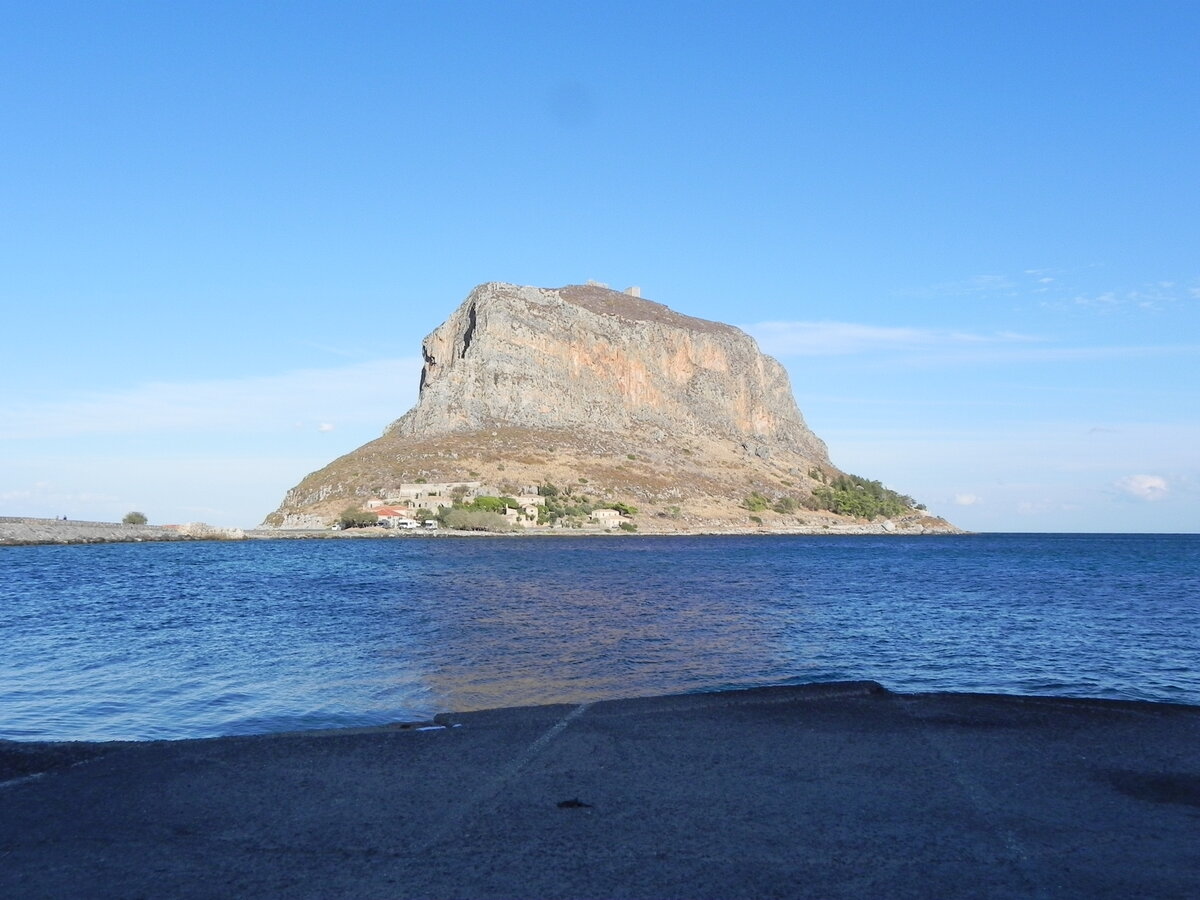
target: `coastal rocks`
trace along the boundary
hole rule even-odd
[[[220,527],[201,522],[192,522],[176,526],[165,526],[173,529],[181,536],[194,539],[239,540],[243,539],[247,536],[241,528]]]
[[[0,545],[75,544],[98,543],[153,542],[206,539],[211,540],[232,540],[246,537],[241,529],[218,528],[201,523],[190,523],[184,526],[160,526],[97,522],[81,522],[66,520],[22,517],[18,518],[0,518]]]
[[[179,535],[156,526],[95,522],[82,522],[54,519],[25,517],[0,519],[0,545],[61,544],[177,540],[181,539]]]

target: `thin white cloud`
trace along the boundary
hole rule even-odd
[[[900,292],[900,296],[931,298],[970,295],[995,294],[1014,294],[1021,286],[1019,280],[1006,275],[982,274],[958,280],[943,282]],[[1035,274],[1034,270],[1028,270],[1023,274],[1030,275]]]
[[[1168,482],[1161,476],[1145,474],[1134,474],[1118,480],[1114,485],[1124,493],[1132,497],[1147,501],[1156,501],[1164,499],[1168,496],[1169,490]]]
[[[953,502],[959,506],[973,506],[980,502],[980,498],[976,495],[972,493],[956,493]]]
[[[1200,284],[1195,277],[1181,279],[1165,278],[1134,285],[1117,286],[1098,289],[1082,286],[1087,282],[1094,282],[1095,274],[1087,272],[1098,266],[1086,266],[1081,269],[1027,268],[1016,274],[986,274],[899,291],[897,296],[927,299],[965,298],[973,300],[1028,297],[1037,297],[1041,305],[1050,308],[1067,308],[1086,309],[1100,313],[1111,313],[1121,309],[1163,312],[1177,303],[1200,297]]]
[[[1068,347],[1044,346],[1040,347],[1016,346],[1001,347],[997,346],[982,347],[968,351],[950,348],[923,361],[933,363],[964,363],[968,364],[997,363],[1078,362],[1161,357],[1200,353],[1200,344],[1182,345]]]
[[[294,422],[327,423],[332,414],[343,424],[376,422],[381,427],[407,410],[415,400],[421,360],[416,357],[375,361],[338,368],[298,370],[277,375],[193,382],[159,382],[137,385],[124,390],[81,393],[46,402],[15,401],[0,408],[0,439],[62,438],[107,434],[261,432],[287,427]]]
[[[1200,353],[1200,344],[1071,347],[1051,345],[1045,338],[1009,331],[976,333],[947,329],[878,326],[840,322],[796,322],[774,321],[742,326],[758,343],[765,353],[778,357],[811,357],[869,355],[876,359],[891,353],[891,360],[918,366],[995,363],[1032,363],[1079,362],[1159,357]]]
[[[975,347],[1000,344],[1024,344],[1039,341],[1037,337],[1010,332],[979,334],[953,330],[910,327],[891,327],[842,322],[768,321],[741,327],[756,339],[765,352],[778,356],[830,356],[877,352],[881,350],[909,351],[945,348]]]
[[[1110,291],[1091,296],[1079,295],[1072,300],[1075,305],[1096,308],[1110,308],[1121,304],[1121,299],[1115,292]]]
[[[1200,473],[1194,448],[1200,445],[1200,422],[1190,418],[1177,422],[1106,421],[1112,434],[1088,434],[1089,423],[1072,418],[1056,422],[987,415],[981,419],[950,417],[935,424],[914,419],[884,423],[851,407],[818,429],[838,467],[874,478],[925,503],[958,526],[976,531],[1196,531],[1194,509],[1182,498],[1200,497]],[[1159,475],[1168,482],[1168,496],[1156,504],[1128,497],[1112,485],[1132,472]],[[955,493],[975,493],[980,501],[967,507],[954,502]]]
[[[1200,295],[1200,289],[1193,284],[1183,284],[1170,280],[1162,280],[1131,288],[1113,289],[1097,292],[1077,292],[1060,296],[1055,300],[1045,303],[1050,307],[1075,307],[1106,313],[1122,309],[1137,309],[1155,312],[1162,312],[1180,303]]]
[[[331,432],[335,430],[335,426],[330,423],[322,423],[317,426],[317,430],[320,432],[325,433]]]

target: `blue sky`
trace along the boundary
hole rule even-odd
[[[694,315],[743,326],[789,369],[800,408],[839,466],[909,493],[965,528],[994,531],[1197,531],[1200,524],[1200,156],[1200,4],[1175,2],[505,3],[49,2],[0,4],[0,295],[5,376],[0,387],[0,514],[110,519],[140,508],[154,521],[255,525],[305,473],[371,439],[415,401],[420,341],[481,281],[551,286],[599,279]]]

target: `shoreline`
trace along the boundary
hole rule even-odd
[[[93,544],[196,541],[359,539],[425,539],[491,537],[515,538],[526,537],[654,537],[788,535],[823,536],[939,536],[972,534],[958,529],[902,528],[890,522],[854,523],[815,526],[769,527],[750,525],[739,527],[702,526],[694,529],[651,529],[627,532],[616,529],[584,528],[530,528],[507,532],[470,531],[441,528],[434,530],[398,530],[375,527],[337,530],[257,528],[248,529],[215,527],[196,522],[178,526],[144,525],[21,517],[0,517],[0,546],[86,545]]]
[[[599,704],[634,704],[667,701],[683,703],[690,699],[702,705],[706,698],[720,699],[777,695],[785,699],[825,700],[876,695],[919,700],[923,698],[956,698],[961,701],[997,701],[1032,707],[1057,706],[1100,711],[1200,715],[1200,705],[1173,701],[1061,695],[1019,694],[965,691],[893,691],[876,680],[862,680],[768,685],[707,690],[684,693],[608,698],[586,701],[554,701],[528,705],[438,712],[428,718],[360,725],[173,738],[63,739],[19,739],[0,737],[0,789],[7,785],[13,757],[27,751],[32,757],[43,751],[54,757],[60,751],[69,756],[71,751],[100,751],[137,745],[245,741],[295,738],[331,738],[438,730],[453,727],[461,718],[484,715],[501,715],[577,706],[590,707]]]
[[[135,525],[120,523],[83,521],[29,517],[0,517],[0,546],[75,545],[121,543],[168,542],[212,540],[239,540],[246,534],[241,529],[217,528],[200,523],[189,523],[182,525]]]
[[[869,682],[843,682],[441,714],[428,724],[154,742],[0,745],[0,895],[30,897],[430,897],[906,897],[1046,896],[1080,898],[1200,896],[1200,860],[1194,846],[1200,791],[1194,748],[1200,740],[1200,706],[977,694],[902,694]]]

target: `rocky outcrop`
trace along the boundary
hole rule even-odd
[[[642,531],[720,531],[749,528],[788,531],[854,527],[889,532],[882,524],[851,520],[814,507],[814,494],[842,474],[830,461],[825,444],[807,426],[793,396],[786,370],[736,327],[682,315],[660,304],[592,284],[551,289],[491,283],[477,287],[447,320],[424,340],[419,402],[378,438],[302,479],[264,524],[279,527],[330,523],[347,507],[411,494],[412,485],[479,482],[515,496],[551,483],[582,503],[638,505],[637,526]],[[890,530],[896,533],[950,529],[943,521],[906,507]]]
[[[182,536],[186,538],[206,540],[240,540],[246,537],[244,529],[214,526],[201,522],[190,522],[178,526],[174,526],[174,530]]]
[[[801,454],[815,463],[829,465],[826,447],[808,428],[796,404],[786,371],[777,361],[762,354],[751,337],[735,327],[682,315],[660,304],[596,286],[572,286],[557,290],[492,283],[477,287],[448,320],[424,340],[419,404],[388,429],[404,436],[428,436],[502,426],[536,429],[583,429],[627,435],[644,434],[654,441],[671,434],[743,442],[761,457],[779,449]]]

